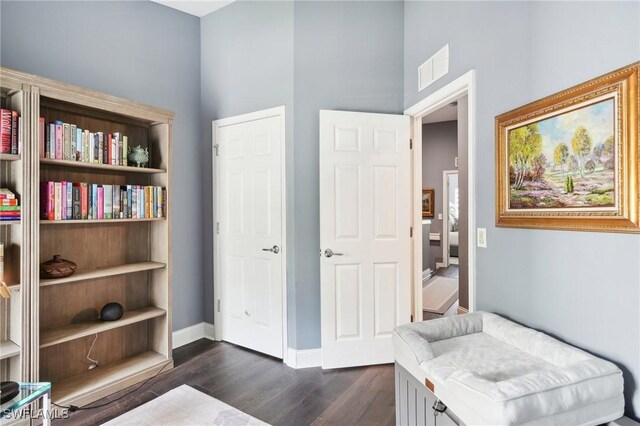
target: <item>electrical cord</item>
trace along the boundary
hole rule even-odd
[[[98,366],[99,364],[99,362],[98,361],[91,358],[90,355],[93,348],[97,340],[98,336],[98,334],[96,333],[93,341],[90,347],[86,356],[86,359],[91,362],[91,367],[90,365],[89,369],[92,369]]]
[[[155,375],[147,379],[135,388],[117,398],[105,403],[99,405],[93,406],[87,406],[79,407],[74,405],[64,406],[56,403],[52,401],[52,404],[60,408],[69,410],[69,412],[73,412],[81,410],[87,410],[99,408],[106,406],[121,399],[142,388],[146,384],[150,381],[156,378],[172,361],[169,361],[163,365],[163,366]]]

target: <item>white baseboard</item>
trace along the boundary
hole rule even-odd
[[[215,325],[208,323],[202,322],[176,331],[172,332],[173,348],[174,349],[200,339],[205,338],[212,340],[215,340]]]
[[[423,270],[422,275],[422,279],[423,281],[427,279],[431,276],[432,272],[430,268],[426,268],[428,269]]]
[[[436,262],[436,269],[440,268],[444,268],[444,263],[440,262]]]
[[[287,363],[290,367],[298,369],[314,367],[318,367],[322,365],[322,353],[320,348],[302,350],[298,350],[293,348],[288,348],[288,356]]]

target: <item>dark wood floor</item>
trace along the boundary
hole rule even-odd
[[[71,413],[69,419],[53,422],[59,425],[94,425],[103,423],[153,399],[182,384],[186,384],[261,420],[274,425],[391,425],[395,423],[394,393],[394,371],[392,365],[374,366],[359,368],[328,370],[324,371],[320,368],[293,369],[285,365],[279,360],[228,344],[203,339],[174,350],[175,368],[160,375],[135,392],[104,407]],[[129,391],[125,390],[90,405],[99,405],[117,398]]]

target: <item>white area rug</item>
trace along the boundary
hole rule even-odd
[[[437,277],[423,288],[423,310],[433,313],[444,314],[458,298],[458,280],[456,279],[444,277]]]
[[[104,424],[107,425],[217,425],[230,426],[253,425],[265,425],[267,424],[187,385],[182,385]]]

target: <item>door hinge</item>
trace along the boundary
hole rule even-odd
[[[219,144],[214,144],[215,155],[216,157],[219,156]]]
[[[411,140],[410,138],[410,151],[413,147],[412,138]]]
[[[220,222],[216,222],[216,234],[219,234],[220,232]]]
[[[218,298],[217,301],[217,311],[220,312],[221,312],[221,299]]]
[[[410,238],[414,237],[413,236],[413,227],[410,227]]]

